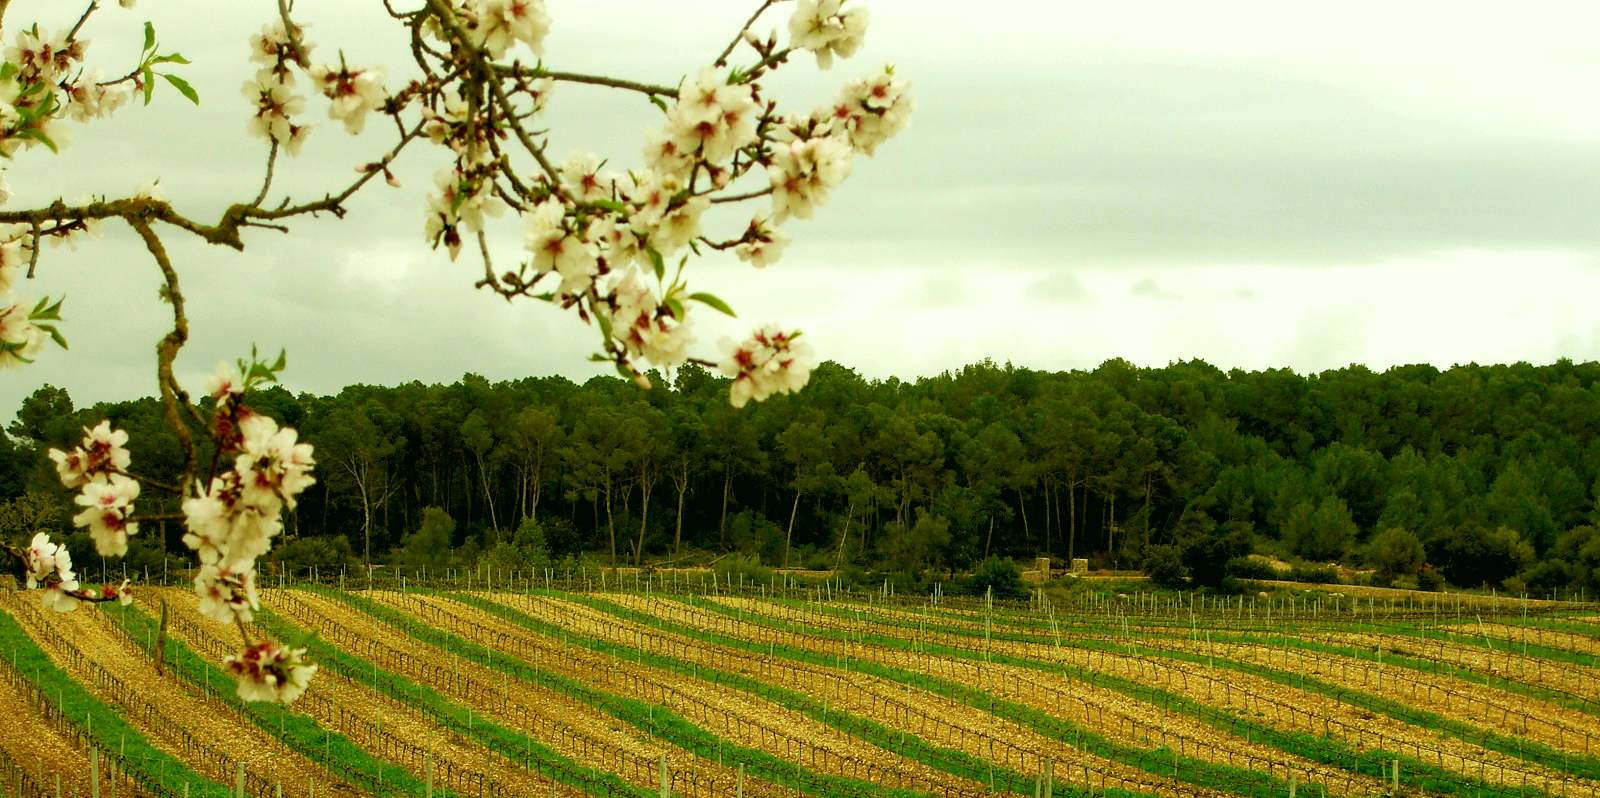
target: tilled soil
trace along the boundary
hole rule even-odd
[[[624,722],[558,692],[541,688],[463,659],[410,637],[401,631],[332,600],[300,591],[264,591],[264,599],[288,618],[311,628],[329,630],[323,623],[331,621],[377,649],[352,648],[348,640],[329,634],[324,638],[355,656],[372,657],[372,651],[383,651],[376,664],[434,689],[506,728],[532,731],[535,738],[571,759],[602,772],[612,772],[632,783],[654,787],[656,760],[665,754],[670,770],[699,780],[680,789],[685,796],[696,792],[695,783],[708,792],[715,783],[724,789],[736,779],[732,768],[703,760],[688,752],[629,729]],[[793,792],[749,777],[745,782],[748,795],[790,796]],[[314,619],[309,624],[293,610],[296,603],[310,612]]]
[[[1358,749],[1380,747],[1412,755],[1468,776],[1506,785],[1544,785],[1544,789],[1559,789],[1563,782],[1586,790],[1597,786],[1433,730],[1419,728],[1342,702],[1322,694],[1300,690],[1237,671],[1095,651],[1065,648],[1057,650],[1042,644],[991,641],[992,652],[1048,663],[1057,661],[1161,688],[1278,727],[1339,737]],[[840,652],[887,662],[913,662],[922,657],[916,653],[847,641],[812,638],[805,644],[819,651]],[[718,601],[758,616],[794,617],[794,608],[772,609],[770,603],[724,597]],[[949,668],[932,672],[977,671],[977,666],[933,663],[920,667]],[[928,639],[971,647],[973,641],[929,633]],[[1033,669],[1025,669],[1026,678],[1047,682],[1051,678]],[[817,618],[817,626],[834,627],[836,618]],[[1057,679],[1057,686],[1078,684]],[[878,630],[878,634],[894,635],[893,630]],[[802,644],[789,637],[790,645]]]
[[[281,784],[286,796],[307,795],[309,785],[318,785],[318,794],[327,794],[331,785],[339,785],[341,795],[357,793],[328,771],[291,749],[225,705],[196,694],[171,679],[159,676],[151,664],[108,628],[108,621],[94,617],[99,608],[89,605],[68,613],[12,612],[24,629],[36,640],[56,664],[103,701],[121,705],[127,722],[142,732],[152,745],[183,761],[205,775],[225,784],[232,784],[236,774],[205,757],[194,757],[171,727],[154,719],[152,711],[178,723],[193,741],[219,748],[245,763],[246,771],[274,784]],[[131,695],[99,681],[96,665],[101,674],[110,674],[129,688]],[[15,610],[15,599],[9,599],[8,611]]]
[[[432,753],[435,783],[464,795],[495,794],[490,790],[503,788],[519,795],[550,796],[551,781],[441,725],[424,714],[326,668],[319,673],[295,707],[326,727],[340,732],[372,754],[411,771],[417,769],[416,750]],[[170,603],[175,621],[170,634],[204,655],[214,655],[228,648],[232,628],[198,614],[197,600],[191,590],[162,591]],[[569,798],[585,794],[567,785],[556,785],[555,795]],[[420,779],[426,779],[425,771],[411,774]],[[409,753],[397,756],[395,750]]]
[[[556,657],[557,642],[469,606],[441,598],[376,594],[401,610],[414,600],[457,619],[452,626],[488,646],[517,640],[520,651],[547,651],[538,664],[577,679],[586,674],[630,671],[638,680],[607,681],[603,687],[612,693],[646,701],[662,701],[668,708],[741,745],[758,748],[781,758],[799,761],[822,772],[855,778],[869,777],[890,787],[906,784],[941,785],[978,792],[982,785],[955,777],[843,733],[833,727],[750,694],[657,668],[574,648],[568,650],[563,661]],[[624,625],[572,618],[568,628],[581,635],[604,638]],[[531,609],[527,602],[508,605],[524,611]],[[496,600],[515,601],[513,597],[496,596]]]

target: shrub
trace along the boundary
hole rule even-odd
[[[1337,568],[1332,565],[1320,563],[1295,563],[1284,578],[1290,581],[1310,583],[1340,584],[1342,582]]]
[[[1155,545],[1146,549],[1142,565],[1144,571],[1156,585],[1166,588],[1182,588],[1188,585],[1189,572],[1183,561],[1182,553],[1176,546],[1166,545]]]
[[[971,595],[982,596],[992,589],[994,599],[1021,599],[1027,597],[1029,591],[1022,581],[1019,569],[1011,559],[992,556],[982,561],[966,583],[966,591]]]

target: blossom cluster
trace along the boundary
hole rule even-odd
[[[43,606],[58,612],[69,612],[75,609],[85,595],[74,572],[70,551],[64,546],[51,542],[47,533],[41,532],[34,536],[25,555],[25,585],[26,589],[45,588],[40,600]],[[128,579],[119,586],[103,585],[99,595],[102,600],[115,600],[125,606],[133,601]]]
[[[259,603],[255,585],[255,560],[270,550],[272,539],[282,531],[281,511],[294,508],[298,494],[315,481],[310,475],[314,462],[311,444],[299,442],[294,428],[280,428],[271,417],[253,412],[242,400],[248,385],[240,371],[224,363],[210,382],[210,396],[217,403],[213,422],[221,458],[230,458],[229,468],[213,478],[207,486],[196,485],[191,495],[182,502],[186,533],[182,542],[197,553],[202,565],[194,581],[203,614],[225,623],[250,622]]]
[[[87,528],[100,556],[119,557],[127,554],[128,537],[138,533],[138,523],[132,520],[133,504],[140,492],[140,483],[126,474],[132,458],[126,447],[129,435],[123,430],[112,430],[109,421],[103,420],[93,428],[85,428],[85,437],[79,446],[68,452],[51,448],[47,453],[55,465],[59,479],[65,487],[81,489],[74,501],[84,509],[73,518],[75,526]]]
[[[295,92],[296,70],[305,71],[313,90],[329,100],[328,117],[342,124],[351,135],[362,133],[368,116],[388,100],[381,70],[348,67],[341,56],[339,65],[308,65],[306,61],[313,46],[304,41],[298,26],[293,29],[281,19],[266,25],[250,39],[250,60],[259,67],[255,75],[243,84],[242,94],[255,108],[248,125],[249,134],[281,146],[288,155],[298,154],[313,126],[296,117],[305,110],[305,97]]]
[[[879,145],[905,128],[912,107],[906,85],[889,66],[878,74],[846,83],[833,103],[805,115],[783,116],[762,95],[759,77],[785,60],[775,37],[764,43],[746,30],[741,37],[762,59],[753,69],[702,68],[685,78],[663,109],[662,125],[647,132],[641,168],[610,171],[595,153],[576,151],[537,180],[531,193],[513,178],[501,183],[497,171],[507,168],[489,154],[507,136],[496,115],[473,112],[494,100],[477,84],[439,93],[423,112],[426,135],[455,154],[454,166],[439,173],[427,204],[426,240],[458,256],[465,234],[483,235],[487,221],[514,207],[524,221],[524,257],[515,271],[485,278],[506,293],[541,297],[599,322],[607,357],[642,383],[635,359],[667,369],[689,360],[693,337],[689,311],[698,302],[731,313],[719,299],[688,291],[680,275],[687,253],[700,254],[702,245],[723,249],[760,268],[778,261],[790,239],[780,225],[791,218],[807,219],[850,174],[855,154],[873,155]],[[549,23],[542,3],[511,0],[462,0],[453,9],[467,44],[496,59],[519,40],[538,54]],[[865,34],[867,12],[848,0],[799,0],[789,20],[789,49],[812,51],[822,69],[857,52]],[[770,195],[770,207],[755,214],[738,238],[718,243],[702,227],[717,193],[760,168],[769,188],[745,196]],[[756,357],[763,365],[734,384],[730,398],[736,405],[805,384],[809,358],[760,356],[761,344],[731,348],[726,358]],[[514,83],[511,93],[527,95],[517,115],[524,120],[540,114],[549,98],[550,77]],[[776,340],[779,352],[787,352],[787,336],[763,329],[751,341]],[[437,24],[427,32],[454,48],[461,45]],[[671,280],[665,273],[669,261],[680,261]]]
[[[306,660],[304,648],[290,649],[274,641],[268,640],[249,647],[240,654],[226,657],[225,666],[239,678],[238,696],[245,701],[257,701],[291,703],[302,695],[318,669],[317,665]]]
[[[748,339],[737,344],[724,344],[730,351],[718,365],[719,370],[734,380],[730,395],[731,404],[736,408],[743,407],[749,400],[762,401],[774,394],[795,392],[804,386],[815,363],[814,354],[809,344],[798,340],[799,333],[784,331],[772,324],[759,329]]]

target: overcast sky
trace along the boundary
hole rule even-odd
[[[910,128],[856,168],[814,220],[789,223],[794,240],[781,263],[759,273],[729,257],[699,260],[692,282],[731,301],[742,317],[726,325],[700,314],[703,346],[769,319],[805,329],[821,355],[875,376],[932,374],[986,357],[1049,370],[1088,367],[1115,356],[1148,366],[1197,357],[1222,367],[1317,369],[1345,366],[1600,358],[1600,63],[1600,6],[1589,0],[1527,4],[1436,2],[969,2],[878,0],[863,50],[824,73],[802,59],[772,86],[792,110],[830,101],[840,83],[892,61],[911,82],[917,106]],[[178,364],[191,387],[221,358],[287,347],[290,388],[327,393],[353,382],[452,381],[469,370],[497,380],[559,372],[582,380],[595,339],[575,318],[538,303],[510,304],[471,288],[477,265],[429,251],[422,240],[424,193],[445,154],[420,148],[401,164],[402,190],[377,185],[357,197],[346,220],[298,220],[291,235],[252,231],[243,254],[167,234],[190,301],[192,340]],[[272,17],[272,1],[144,0],[133,13],[107,7],[91,27],[93,62],[124,69],[144,18],[154,19],[164,45],[193,59],[184,73],[203,94],[198,110],[166,90],[151,109],[133,108],[76,133],[63,158],[31,151],[9,166],[13,209],[92,192],[122,196],[152,177],[181,211],[206,219],[259,185],[263,149],[245,137],[245,37]],[[66,387],[80,404],[154,393],[154,347],[168,320],[156,297],[159,275],[130,231],[110,224],[103,240],[47,251],[29,294],[66,294],[70,352],[48,349],[36,367],[0,372],[0,419],[42,382]],[[547,65],[666,83],[710,60],[755,3],[730,0],[551,0]],[[562,84],[548,111],[557,155],[583,147],[630,165],[656,112],[635,96]],[[374,13],[377,0],[299,0],[318,56],[405,70],[403,38]],[[319,126],[300,158],[283,163],[278,186],[305,195],[339,185],[387,142],[380,128],[351,140],[312,102]],[[5,22],[63,19],[75,2],[15,0]],[[515,257],[521,236],[510,228],[497,239],[502,258]],[[781,26],[790,11],[783,4],[757,30]]]

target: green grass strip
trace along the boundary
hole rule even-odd
[[[1105,687],[1168,710],[1180,712],[1219,729],[1245,737],[1252,742],[1263,742],[1290,754],[1357,773],[1380,777],[1391,760],[1400,760],[1409,784],[1445,793],[1476,796],[1484,794],[1537,796],[1539,792],[1501,787],[1426,762],[1418,758],[1381,749],[1357,750],[1333,739],[1307,733],[1271,727],[1138,682],[1062,663],[1045,663],[993,653],[990,661],[1036,670]],[[754,622],[751,615],[711,601],[702,605],[690,599],[681,602],[705,611],[805,637],[828,637],[820,631],[758,615]],[[850,667],[892,679],[903,679],[917,674],[853,659]],[[982,656],[963,649],[933,644],[921,644],[920,651],[959,659],[980,660]],[[916,650],[909,641],[870,635],[851,635],[848,639],[906,651]],[[922,682],[951,689],[947,696],[972,703],[956,693],[967,692],[987,701],[987,695],[958,684],[923,678]],[[768,647],[823,664],[835,664],[832,656],[788,647]],[[681,627],[687,633],[706,638],[712,633]],[[741,641],[748,650],[769,650],[757,644]],[[573,596],[575,600],[589,602],[596,600]],[[660,621],[656,625],[664,629],[669,622]]]
[[[227,786],[197,774],[187,764],[156,747],[113,708],[100,701],[69,675],[57,667],[37,644],[8,613],[0,610],[0,648],[10,653],[14,666],[29,681],[46,695],[55,697],[57,706],[68,718],[81,719],[84,729],[107,750],[121,750],[124,770],[143,784],[178,795],[187,787],[194,798],[225,798],[232,793]]]
[[[293,711],[283,704],[242,701],[234,689],[236,678],[192,651],[181,641],[169,636],[166,642],[165,656],[169,668],[187,677],[192,685],[204,685],[211,696],[226,704],[290,748],[310,757],[313,752],[322,752],[321,763],[353,782],[380,795],[413,796],[422,794],[426,785],[402,768],[375,757],[340,733],[323,727],[313,718]],[[133,643],[148,652],[148,642],[159,632],[157,620],[134,606],[110,608],[107,612]],[[443,798],[456,798],[454,793],[439,787],[434,794]]]
[[[693,666],[676,659],[578,634],[544,622],[518,610],[471,595],[450,593],[445,596],[547,637],[560,638],[593,651],[627,661],[640,662],[693,678],[708,676],[718,685],[728,686],[768,700],[884,749],[959,777],[996,785],[1004,784],[1009,791],[1026,792],[1034,777],[992,763],[959,750],[932,745],[915,736],[892,730],[870,719],[833,709],[811,696],[723,670],[702,666]],[[1118,789],[1101,794],[1134,798],[1148,794]],[[1057,795],[1077,796],[1089,793],[1060,786],[1056,791]]]
[[[762,750],[732,744],[671,711],[644,702],[606,693],[446,632],[418,623],[408,615],[363,597],[339,591],[309,588],[399,629],[407,635],[497,671],[540,684],[589,705],[695,755],[714,761],[722,753],[744,763],[752,775],[787,787],[811,789],[823,788],[831,795],[882,796],[886,798],[912,798],[920,794],[914,791],[890,788],[847,777],[809,773],[803,766],[774,756]]]
[[[528,768],[569,786],[588,791],[601,784],[612,795],[653,798],[654,793],[629,784],[615,775],[587,767],[570,759],[527,735],[495,723],[470,708],[454,702],[430,687],[412,681],[401,675],[379,668],[369,660],[350,654],[277,615],[267,612],[258,617],[258,623],[282,639],[298,641],[319,665],[399,701],[431,718],[436,723]]]

